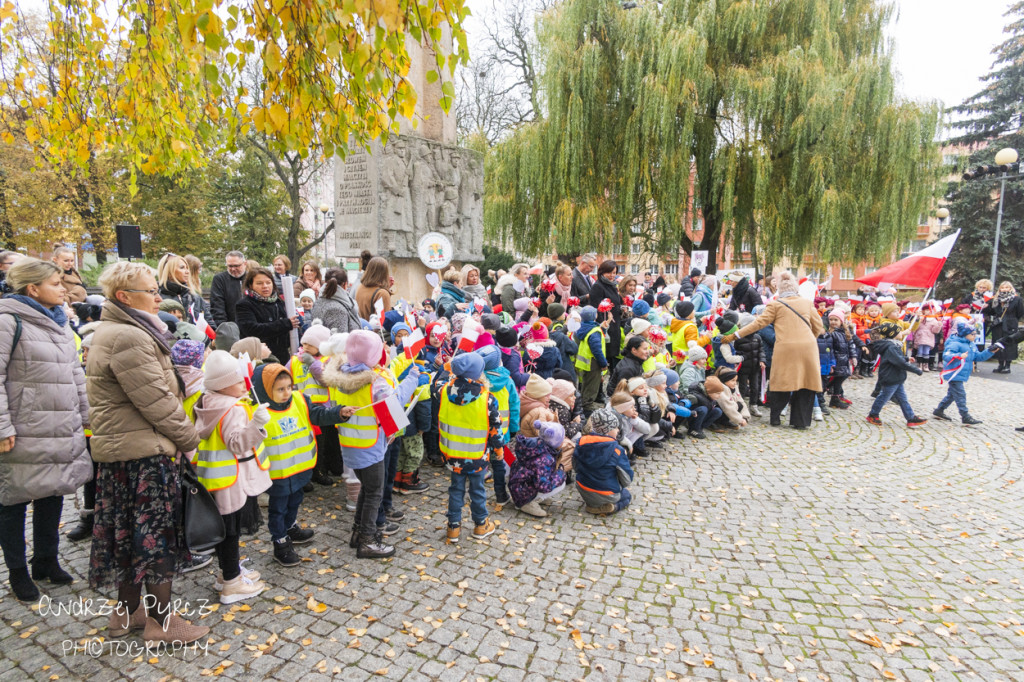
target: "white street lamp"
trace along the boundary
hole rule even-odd
[[[997,152],[995,156],[995,163],[1000,166],[1004,166],[1001,178],[1001,186],[999,200],[993,253],[990,272],[990,278],[995,284],[996,280],[996,271],[1001,230],[1001,223],[1003,211],[1003,204],[1005,192],[1005,186],[1009,169],[1009,164],[1015,164],[1018,158],[1018,154],[1016,150],[1012,148],[1004,148]]]

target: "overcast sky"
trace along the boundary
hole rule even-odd
[[[993,62],[992,49],[1004,40],[1003,28],[1005,23],[1004,13],[1010,4],[1010,0],[897,0],[898,16],[889,30],[895,42],[895,62],[900,73],[903,93],[910,98],[940,99],[946,107],[958,104],[981,89],[982,83],[977,79],[988,72]]]

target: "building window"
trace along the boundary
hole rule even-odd
[[[750,253],[751,251],[751,246],[750,242],[744,240],[741,244],[741,252],[744,253]]]
[[[638,254],[642,253],[642,245],[638,242],[632,242],[630,250],[631,254]]]
[[[875,272],[880,268],[874,267],[866,267],[865,270],[865,275],[870,274],[871,274]]]
[[[617,274],[623,275],[626,271],[625,264],[621,264],[617,266]]]
[[[851,280],[855,279],[855,268],[851,267],[842,267],[840,273],[840,279],[845,280]]]
[[[699,232],[703,230],[704,221],[702,217],[698,217],[695,222],[693,230],[696,232]]]
[[[634,275],[638,275],[640,270],[640,266],[637,264],[632,264],[630,267],[630,274]]]
[[[674,263],[670,264],[666,264],[664,268],[664,274],[669,275],[674,275],[678,274],[678,264]]]

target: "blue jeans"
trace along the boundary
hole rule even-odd
[[[933,346],[923,345],[918,345],[916,348],[916,353],[917,357],[926,357],[930,356],[933,349]]]
[[[904,418],[909,421],[916,416],[909,403],[903,384],[881,385],[879,387],[879,393],[874,402],[868,416],[879,416],[881,409],[891,398],[895,398],[901,408]]]
[[[709,411],[707,407],[699,406],[693,409],[693,415],[691,418],[691,430],[699,432],[706,426],[713,423],[723,415],[721,408],[715,405]]]
[[[955,401],[959,412],[962,418],[968,417],[969,413],[967,405],[967,400],[965,382],[959,381],[949,381],[947,393],[940,402],[937,409],[942,411]]]
[[[631,494],[628,489],[622,488],[619,501],[616,504],[616,512],[620,511],[628,507],[631,502],[632,498]]]
[[[451,483],[448,491],[449,497],[447,514],[449,526],[453,527],[461,525],[462,514],[467,485],[469,489],[471,513],[474,524],[478,526],[486,522],[488,515],[486,504],[487,495],[485,481],[487,470],[485,467],[474,473],[459,473],[451,472]]]
[[[274,541],[280,540],[287,536],[287,530],[296,523],[297,513],[304,497],[302,488],[288,495],[270,496],[268,506],[268,528]]]
[[[396,438],[388,447],[384,456],[385,472],[384,486],[376,522],[378,527],[386,525],[386,513],[393,508],[393,492],[394,480],[397,473],[398,462],[401,449],[401,438]]]

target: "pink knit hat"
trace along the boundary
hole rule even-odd
[[[346,353],[348,364],[352,365],[363,364],[371,368],[381,363],[384,346],[381,336],[365,330],[356,330],[349,335],[346,346]]]
[[[572,407],[574,403],[575,393],[575,389],[572,383],[566,380],[559,379],[557,380],[549,380],[552,384],[552,396]]]
[[[323,342],[328,340],[331,334],[330,330],[325,326],[321,324],[312,324],[301,337],[301,343],[307,343],[318,349]]]

